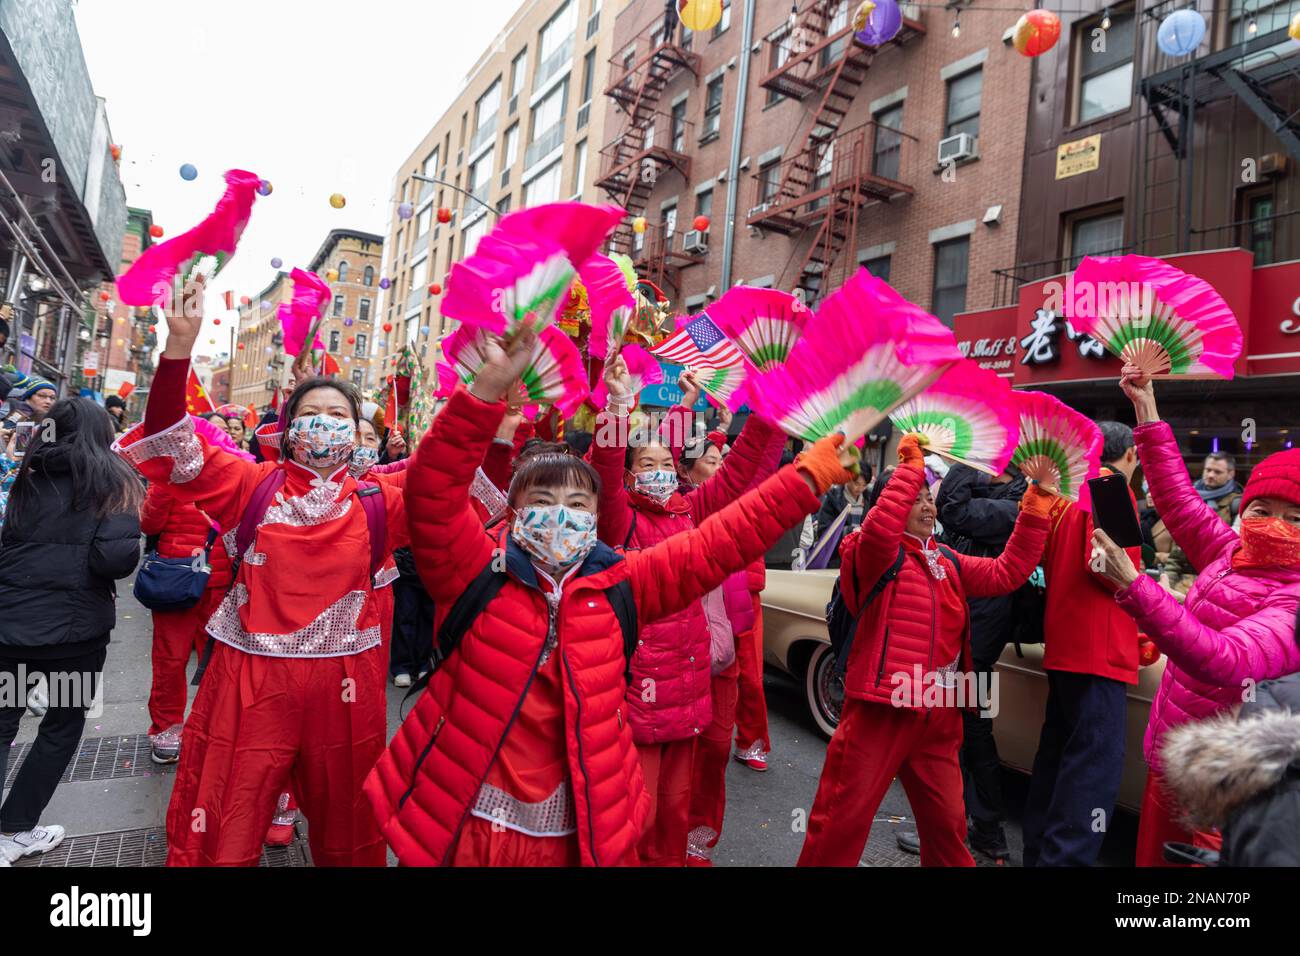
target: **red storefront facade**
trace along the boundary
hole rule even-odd
[[[1239,248],[1166,257],[1170,263],[1209,282],[1232,308],[1243,328],[1244,345],[1235,380],[1158,381],[1157,394],[1162,416],[1173,425],[1190,464],[1214,449],[1238,456],[1238,481],[1262,456],[1289,445],[1300,430],[1300,260],[1254,267],[1252,254]],[[1116,385],[1121,363],[1101,350],[1100,345],[1077,330],[1049,306],[1059,300],[1070,275],[1060,274],[1020,286],[1014,306],[958,314],[953,322],[960,349],[970,358],[1010,379],[1015,388],[1049,391],[1093,418],[1133,422],[1131,407]]]

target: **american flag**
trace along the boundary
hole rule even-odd
[[[699,369],[725,369],[740,365],[743,361],[742,353],[722,332],[705,313],[702,313],[651,351],[653,355],[667,362]]]

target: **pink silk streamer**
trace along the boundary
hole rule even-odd
[[[281,304],[277,313],[284,333],[284,347],[286,354],[296,356],[301,352],[307,335],[313,322],[320,317],[330,297],[330,287],[315,273],[296,268],[291,271],[294,288],[292,302]],[[323,349],[324,345],[317,335],[313,344],[313,349]]]

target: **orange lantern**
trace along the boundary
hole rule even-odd
[[[1052,49],[1059,40],[1061,25],[1059,17],[1055,13],[1042,9],[1035,9],[1022,15],[1013,28],[1013,44],[1019,53],[1027,57],[1036,57]]]

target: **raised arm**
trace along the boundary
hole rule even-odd
[[[1116,594],[1116,601],[1154,641],[1173,663],[1196,680],[1216,685],[1246,688],[1246,680],[1261,681],[1300,671],[1300,646],[1294,638],[1298,599],[1292,594],[1277,597],[1267,606],[1219,631],[1206,626],[1148,576],[1142,575]]]
[[[961,556],[961,577],[963,588],[968,597],[989,597],[1011,593],[1026,582],[1040,559],[1050,527],[1048,513],[1054,497],[1031,484],[1022,499],[1024,506],[1014,524],[1011,534],[1003,551],[996,557],[986,558],[967,556]]]
[[[1238,540],[1238,536],[1196,492],[1180,453],[1170,426],[1162,420],[1138,425],[1134,432],[1138,452],[1157,510],[1174,540],[1183,550],[1193,567],[1199,570],[1207,566]]]
[[[688,493],[694,518],[698,522],[730,503],[755,484],[775,472],[785,440],[784,432],[751,413],[735,445],[712,477]]]
[[[632,527],[633,513],[624,489],[624,474],[629,423],[629,410],[632,400],[630,376],[622,356],[617,356],[607,363],[602,373],[609,396],[606,410],[597,415],[593,440],[587,456],[600,477],[601,487],[598,503],[598,538],[611,547],[618,548],[624,545]]]

